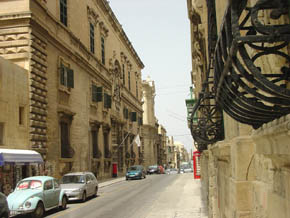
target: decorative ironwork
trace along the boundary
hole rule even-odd
[[[215,73],[216,100],[220,105],[224,111],[237,121],[253,126],[253,128],[258,128],[263,124],[290,113],[290,95],[289,84],[290,78],[289,57],[290,25],[284,22],[289,22],[289,1],[283,0],[258,0],[255,5],[249,7],[248,0],[241,0],[239,1],[232,1],[232,4],[228,7],[216,47],[215,56],[215,65],[214,69]]]
[[[208,52],[209,56],[208,61],[208,65],[201,91],[199,95],[196,103],[191,114],[190,125],[191,133],[194,140],[196,146],[199,151],[206,150],[208,145],[224,139],[223,118],[221,109],[215,100],[215,95],[213,75],[213,58],[214,50],[217,39],[215,4],[215,1],[207,0],[208,14]]]

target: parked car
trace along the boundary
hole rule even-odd
[[[85,202],[89,196],[97,196],[98,188],[98,182],[94,174],[90,172],[72,172],[74,173],[69,173],[64,175],[61,180],[61,188],[65,193],[70,201],[76,200],[80,200],[83,202]]]
[[[147,172],[147,174],[159,174],[160,172],[160,170],[158,166],[156,165],[151,165],[153,166],[149,166]]]
[[[177,174],[178,172],[179,171],[175,168],[169,168],[171,169],[167,169],[166,172],[168,174]]]
[[[131,166],[128,170],[126,174],[126,180],[131,179],[139,179],[146,178],[146,173],[143,166],[139,165],[133,165],[135,166]]]
[[[0,218],[8,218],[10,213],[9,210],[7,201],[6,196],[2,193],[0,191]]]
[[[192,173],[193,171],[193,169],[191,168],[184,168],[183,171],[185,173]]]
[[[58,182],[55,178],[47,176],[35,176],[33,177],[29,177],[22,180],[18,183],[14,191],[9,195],[7,199],[10,212],[10,216],[15,216],[19,214],[26,214],[31,213],[31,217],[35,218],[39,218],[43,217],[45,211],[56,208],[66,209],[67,203],[67,197],[63,191],[61,190]]]

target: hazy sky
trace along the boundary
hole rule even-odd
[[[185,99],[189,97],[189,88],[191,84],[190,77],[191,66],[190,35],[190,26],[187,14],[187,7],[186,0],[110,0],[109,3],[117,18],[145,66],[142,72],[142,76],[143,80],[150,76],[155,82],[156,89],[155,106],[155,112],[159,123],[165,127],[168,136],[173,136],[175,141],[179,141],[183,143],[189,152],[192,147],[193,142],[188,127],[187,129]]]

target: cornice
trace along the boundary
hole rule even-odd
[[[118,31],[121,37],[124,41],[127,47],[137,62],[140,68],[143,69],[144,67],[144,65],[137,53],[122,27],[111,8],[107,0],[98,0],[98,2],[102,3],[103,7],[100,7],[105,10],[105,14],[108,14],[110,19],[114,22],[112,23],[113,27],[117,28]]]

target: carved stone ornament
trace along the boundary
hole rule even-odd
[[[99,21],[98,18],[99,20],[99,15],[91,8],[88,6],[87,7],[87,13],[89,21],[96,26]]]

